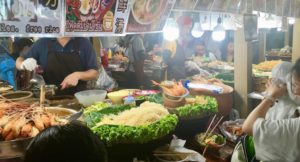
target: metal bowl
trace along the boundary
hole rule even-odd
[[[23,139],[19,139],[8,141],[0,141],[0,159],[9,159],[23,157],[26,151],[26,149],[29,144],[33,138],[25,138]]]

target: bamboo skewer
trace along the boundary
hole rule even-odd
[[[43,84],[40,88],[40,107],[43,108],[44,108],[45,96],[45,87]]]
[[[207,129],[204,135],[204,137],[201,142],[203,142],[205,139],[210,128],[216,117],[216,114],[215,114]]]
[[[0,94],[0,98],[4,100],[5,101],[9,101],[7,102],[13,103],[13,101],[4,97],[1,95]]]
[[[224,116],[222,116],[214,127],[210,132],[208,135],[212,134],[212,133],[220,123],[222,121],[223,117]]]
[[[216,115],[215,115],[208,128],[206,132],[204,138],[203,136],[202,143],[206,138],[206,137],[211,135],[218,125],[219,125],[223,118],[223,116],[221,117],[210,132],[211,133],[208,133],[211,126],[214,121]],[[207,144],[203,151],[202,155],[205,156],[205,154],[209,146],[208,144]]]

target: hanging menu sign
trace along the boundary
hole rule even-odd
[[[73,36],[80,35],[91,35],[96,36],[94,35],[116,34],[120,34],[124,33],[128,17],[129,11],[130,6],[128,4],[129,0],[66,0],[65,29],[65,35],[69,35]]]
[[[61,13],[62,9],[62,5],[61,1],[57,0],[50,0],[46,1],[40,0],[0,0],[0,35],[3,36],[44,36],[48,35],[55,36],[62,34],[61,25],[61,21],[62,17]]]
[[[126,31],[130,33],[132,32],[136,33],[137,32],[146,32],[161,31],[163,28],[167,19],[168,18],[173,7],[176,1],[177,0],[151,0],[153,1],[145,0],[132,0],[131,9],[128,22],[127,29]]]

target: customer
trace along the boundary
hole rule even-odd
[[[97,79],[98,75],[98,69],[96,55],[94,50],[90,42],[85,38],[79,38],[61,37],[59,38],[44,38],[40,39],[33,45],[29,51],[25,56],[21,56],[17,59],[16,64],[17,69],[22,70],[26,70],[33,71],[39,64],[43,69],[43,76],[45,80],[46,84],[53,84],[61,88],[57,93],[59,95],[72,95],[77,92],[87,89],[87,81]]]
[[[140,88],[142,89],[144,85],[144,76],[145,78],[144,69],[144,61],[146,58],[146,53],[145,48],[143,42],[143,35],[128,35],[125,37],[125,41],[127,49],[126,49],[125,53],[126,55],[129,59],[129,63],[128,70],[134,75],[132,76],[128,76],[130,77],[129,81],[130,83],[129,88]]]
[[[107,153],[104,145],[97,136],[92,133],[90,129],[77,122],[73,122],[63,126],[54,126],[47,129],[42,132],[36,136],[30,144],[26,152],[24,162],[107,162]]]
[[[298,59],[292,69],[291,73],[287,77],[287,85],[277,85],[273,82],[270,82],[266,91],[267,93],[265,98],[249,115],[245,121],[243,127],[243,131],[249,135],[253,135],[254,143],[256,154],[257,159],[264,161],[284,161],[293,162],[300,161],[300,126],[300,118],[278,119],[277,120],[267,119],[266,115],[272,105],[276,104],[276,100],[286,94],[289,94],[290,97],[299,107],[300,103],[300,59]],[[283,106],[282,109],[286,109]]]
[[[222,50],[222,56],[221,56],[223,61],[228,62],[234,62],[234,44],[233,39],[229,39],[225,45],[224,46]]]

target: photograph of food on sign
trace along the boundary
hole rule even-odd
[[[265,0],[261,1],[263,0],[253,0],[253,10],[258,11],[265,12],[266,8],[266,1]]]
[[[111,32],[113,31],[113,27],[114,15],[116,4],[116,0],[82,0],[78,1],[70,0],[66,0],[66,32]]]
[[[195,10],[208,11],[211,9],[213,2],[212,0],[198,0],[197,4],[196,2]]]
[[[214,11],[225,11],[226,9],[226,2],[229,0],[215,0],[214,2],[211,10]]]
[[[38,4],[37,0],[1,0],[0,3],[0,20],[3,21],[21,21],[21,20],[25,22],[37,22],[37,17],[36,13],[37,9],[37,4]]]
[[[175,4],[174,9],[189,10],[193,10],[196,4],[197,0],[177,0]]]
[[[129,17],[127,28],[127,32],[141,32],[158,31],[162,30],[169,15],[174,5],[176,0],[168,0],[164,1],[158,0],[133,0]]]

